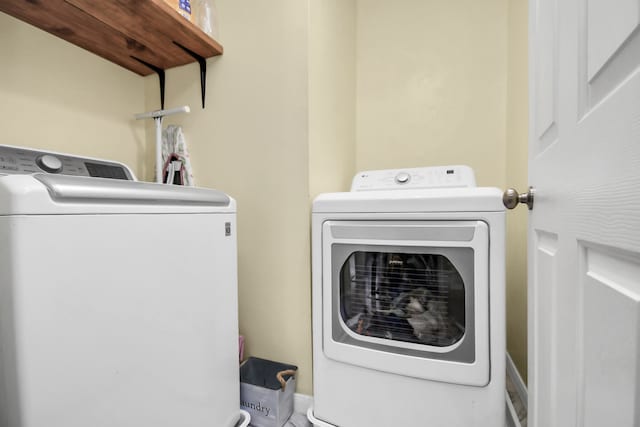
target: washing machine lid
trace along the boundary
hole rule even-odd
[[[368,213],[440,212],[487,212],[504,211],[504,206],[502,202],[502,193],[499,189],[490,187],[469,187],[465,188],[442,188],[372,191],[358,191],[320,194],[313,202],[313,213],[349,213],[353,212]]]
[[[126,213],[179,213],[236,212],[235,200],[218,190],[103,178],[36,173],[28,175],[0,175],[0,215],[35,214],[103,214]]]

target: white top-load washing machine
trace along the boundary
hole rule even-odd
[[[500,189],[476,187],[473,171],[464,166],[441,167],[361,172],[354,177],[351,192],[324,194],[314,199],[312,215],[312,275],[314,406],[307,414],[315,426],[368,427],[409,426],[442,427],[503,427],[505,420],[505,260],[505,213]]]
[[[137,182],[128,167],[118,163],[5,146],[0,147],[0,427],[232,427],[240,419],[238,365],[236,201],[220,191]]]

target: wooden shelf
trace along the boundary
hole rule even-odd
[[[209,58],[223,53],[222,46],[180,15],[162,0],[0,0],[0,11],[26,22],[102,57],[140,75],[148,75],[155,72],[132,57],[138,58],[163,70],[193,62],[196,60],[176,44],[180,44],[203,58]]]

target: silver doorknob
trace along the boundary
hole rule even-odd
[[[526,204],[529,210],[533,210],[534,198],[534,188],[529,186],[529,190],[525,193],[519,194],[516,190],[512,188],[508,188],[503,194],[503,202],[504,206],[508,209],[514,209],[519,203]]]

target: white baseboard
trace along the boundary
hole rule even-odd
[[[527,410],[528,408],[528,395],[527,388],[514,363],[508,352],[507,351],[506,360],[507,374],[511,379],[513,383],[516,387],[516,391],[521,400]]]
[[[308,409],[313,405],[313,398],[312,396],[299,393],[294,393],[294,412],[306,414]]]
[[[526,417],[528,410],[528,394],[527,389],[510,355],[507,352],[506,357],[506,370],[507,380],[512,386],[507,388],[511,389],[516,396],[511,398],[508,390],[505,390],[506,408],[507,427],[522,427],[522,425],[519,418],[518,411],[520,412],[520,416]],[[512,402],[512,398],[516,401],[516,405]]]
[[[505,389],[506,414],[505,412],[506,422],[506,427],[522,427],[515,409],[507,391]]]

